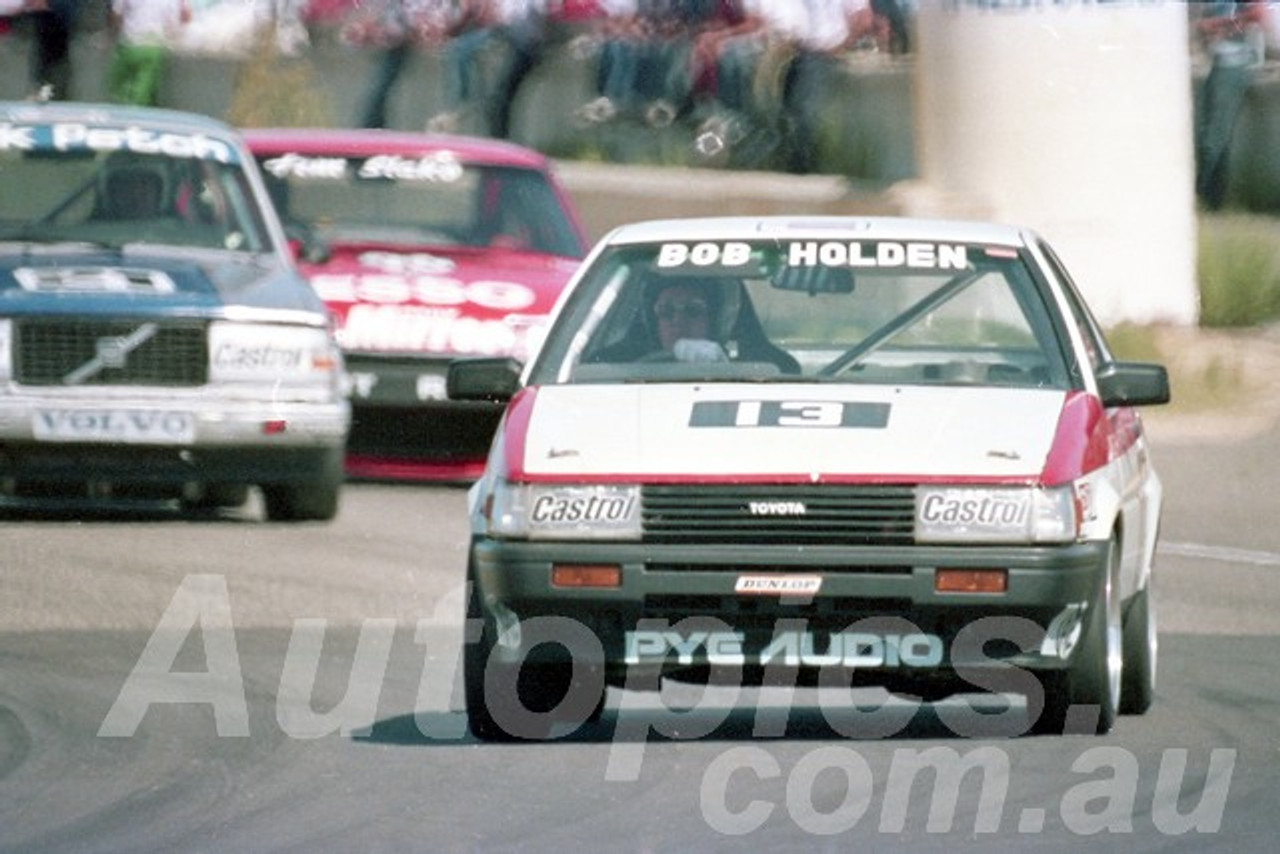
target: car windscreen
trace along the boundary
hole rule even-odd
[[[259,155],[259,163],[274,201],[287,226],[329,243],[393,246],[495,247],[577,258],[583,253],[577,234],[548,178],[539,171],[521,168],[465,164],[447,153],[418,158],[388,155],[354,158],[291,154]]]
[[[258,201],[240,163],[224,154],[233,151],[229,146],[207,149],[205,153],[175,145],[169,154],[158,146],[148,146],[143,150],[118,147],[92,148],[37,144],[47,136],[31,134],[30,145],[0,147],[0,180],[7,189],[0,194],[0,240],[47,243],[82,242],[109,247],[142,244],[258,252],[271,248]]]
[[[1069,388],[1069,374],[1043,293],[1018,252],[1008,248],[934,242],[741,241],[628,245],[602,252],[583,275],[550,332],[530,380],[535,383],[734,381],[792,381]]]

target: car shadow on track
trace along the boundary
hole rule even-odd
[[[1026,706],[1019,698],[971,696],[930,703],[895,700],[879,706],[850,704],[840,708],[799,704],[789,707],[711,706],[682,711],[648,704],[634,709],[622,692],[611,692],[612,701],[598,719],[574,725],[570,721],[552,732],[549,742],[587,744],[699,741],[742,741],[782,739],[801,741],[851,740],[855,741],[1010,738],[1028,734],[1031,728]],[[374,724],[367,733],[352,738],[357,742],[408,747],[447,746],[478,741],[465,729],[465,716],[457,712],[431,712],[390,717]],[[1086,732],[1090,709],[1080,708],[1081,716],[1069,723],[1068,732]],[[515,739],[510,744],[534,744],[547,742]]]
[[[0,522],[89,522],[93,523],[164,522],[233,524],[256,522],[262,518],[260,510],[252,504],[235,508],[186,508],[176,501],[143,501],[123,500],[10,498],[4,496],[0,501]]]

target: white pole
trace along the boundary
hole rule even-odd
[[[948,210],[1032,226],[1055,246],[1100,320],[1108,325],[1124,321],[1194,324],[1198,316],[1191,81],[1186,5],[1178,2],[1022,2],[999,5],[961,0],[923,0],[918,7],[915,109],[918,167],[926,197]]]

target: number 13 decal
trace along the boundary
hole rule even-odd
[[[793,428],[882,428],[887,425],[890,409],[890,404],[838,401],[743,400],[739,401],[699,401],[694,404],[689,422],[691,427],[727,427],[750,428],[772,427]]]
[[[845,403],[832,401],[818,402],[788,401],[771,402],[756,401],[742,401],[738,403],[735,426],[830,427],[841,426]]]

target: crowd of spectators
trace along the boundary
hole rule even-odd
[[[70,71],[65,44],[79,10],[105,7],[109,25],[101,28],[113,42],[110,98],[131,103],[154,103],[162,64],[173,54],[240,54],[263,33],[271,34],[285,53],[304,53],[311,37],[323,30],[352,48],[375,54],[352,124],[371,128],[393,124],[387,110],[395,89],[413,76],[415,52],[436,52],[446,98],[445,108],[430,118],[428,129],[478,128],[494,137],[510,137],[512,110],[523,84],[543,61],[563,50],[591,63],[592,95],[575,113],[583,124],[633,121],[658,126],[687,121],[698,129],[697,144],[709,153],[756,128],[767,128],[779,138],[795,139],[789,166],[803,172],[814,128],[813,94],[837,68],[843,55],[853,50],[898,57],[910,51],[910,13],[916,0],[0,0],[0,13],[28,15],[39,34],[31,69],[31,92],[54,98],[67,97]]]
[[[698,125],[697,146],[710,154],[758,129],[769,132],[774,140],[789,140],[787,166],[804,172],[812,165],[815,89],[824,86],[844,53],[855,48],[903,56],[910,48],[909,21],[902,0],[383,0],[362,2],[344,13],[337,7],[343,0],[330,0],[326,14],[339,21],[344,40],[380,53],[357,119],[362,126],[377,127],[387,123],[387,103],[417,48],[441,53],[447,107],[428,121],[429,130],[453,130],[467,114],[479,117],[482,131],[497,138],[510,135],[512,107],[524,81],[546,58],[564,49],[592,62],[593,96],[575,112],[583,125],[630,120],[660,127],[684,120]]]
[[[78,28],[92,27],[111,47],[106,89],[111,101],[155,104],[165,63],[175,54],[245,55],[250,47],[268,37],[283,54],[302,54],[318,32],[374,56],[351,124],[366,127],[390,126],[389,105],[396,86],[414,86],[416,52],[435,53],[446,103],[426,122],[429,130],[475,129],[500,139],[511,136],[512,111],[523,84],[542,62],[565,51],[590,63],[591,94],[574,112],[583,127],[620,123],[661,128],[679,122],[691,126],[697,151],[710,157],[731,146],[764,145],[791,171],[808,172],[816,146],[819,96],[850,55],[905,56],[912,50],[912,19],[919,0],[0,0],[0,33],[17,21],[29,26],[31,35],[30,96],[65,99],[72,88],[71,40]],[[1221,203],[1224,155],[1253,68],[1278,51],[1280,20],[1268,0],[1215,0],[1188,5],[1193,49],[1210,65],[1197,126],[1198,189],[1209,206]],[[972,0],[972,6],[999,7],[1002,0]]]
[[[910,40],[907,14],[899,0],[735,0],[600,0],[600,14],[586,39],[595,54],[595,97],[578,111],[583,123],[609,122],[620,116],[638,118],[651,125],[662,126],[690,118],[697,124],[696,145],[707,156],[753,137],[767,136],[770,145],[784,145],[783,164],[794,172],[808,171],[815,151],[818,93],[831,82],[843,57],[854,48],[898,56],[909,52]]]

